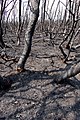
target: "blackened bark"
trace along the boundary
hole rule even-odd
[[[37,20],[38,20],[39,12],[39,6],[40,0],[30,0],[31,6],[30,4],[31,15],[30,20],[28,26],[26,30],[25,37],[25,43],[24,47],[23,52],[18,62],[17,69],[18,71],[22,71],[24,69],[25,63],[27,59],[29,56],[31,50],[32,38],[35,28]]]
[[[3,41],[3,36],[2,38],[3,34],[2,22],[3,10],[4,12],[3,7],[3,0],[1,2],[1,8],[0,21],[0,47],[3,48],[5,47],[5,45]]]
[[[22,0],[19,0],[19,30],[21,26],[21,6]]]
[[[20,39],[21,29],[21,6],[22,0],[19,0],[19,23],[18,30],[17,41],[18,41],[17,45],[21,44],[20,43]]]
[[[59,83],[64,80],[68,78],[73,77],[78,74],[80,73],[80,60],[79,62],[70,67],[68,70],[64,70],[66,71],[62,73],[61,71],[61,74],[58,74],[55,79],[55,82]]]
[[[1,19],[0,22],[0,47],[3,48],[5,47],[5,45],[3,41],[3,30],[1,24]]]

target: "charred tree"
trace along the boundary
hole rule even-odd
[[[23,52],[18,62],[17,69],[19,71],[23,71],[24,69],[25,64],[27,59],[29,56],[31,50],[32,38],[35,28],[37,20],[38,20],[39,12],[39,6],[40,0],[30,0],[29,4],[31,13],[30,20],[27,27],[25,35],[25,43],[24,47]]]
[[[19,0],[19,29],[20,31],[21,23],[21,6],[22,0]]]
[[[5,45],[3,41],[3,36],[2,38],[3,34],[3,30],[2,25],[2,21],[3,9],[3,0],[1,2],[1,13],[0,17],[1,15],[0,22],[0,47],[3,48],[5,47]]]
[[[80,73],[80,61],[79,61],[73,65],[67,70],[65,68],[65,71],[60,73],[61,74],[57,74],[54,81],[58,83],[60,83],[62,81],[75,76],[76,75]]]
[[[19,0],[19,21],[18,30],[18,34],[17,38],[18,44],[17,42],[18,46],[20,43],[20,39],[21,27],[21,6],[22,0]]]
[[[3,30],[1,24],[1,19],[0,22],[0,47],[3,48],[5,47],[5,45],[3,41]]]
[[[43,33],[44,27],[45,15],[46,11],[45,13],[46,9],[46,0],[43,0],[42,2],[41,15],[41,22],[42,28],[41,29]]]
[[[70,54],[73,43],[73,38],[75,38],[74,35],[75,37],[78,22],[79,20],[79,6],[80,6],[78,1],[73,1],[69,0],[69,8],[68,13],[69,11],[68,20],[66,22],[66,29],[64,31],[65,36],[64,36],[63,40],[60,45],[59,47],[64,57],[64,62],[66,62],[67,61]],[[68,42],[66,46],[66,49],[68,49],[68,54],[64,53],[66,52],[64,51],[62,45],[63,47],[63,45],[67,40]],[[67,14],[65,17],[67,18]]]

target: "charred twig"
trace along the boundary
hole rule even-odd
[[[5,54],[6,55],[2,55],[0,56],[4,61],[8,62],[10,61],[17,62],[18,61],[16,56],[16,58],[11,58],[13,57],[8,56]]]

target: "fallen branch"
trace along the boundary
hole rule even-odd
[[[64,80],[68,78],[74,77],[76,75],[80,73],[80,61],[79,61],[76,63],[67,70],[66,71],[62,73],[62,71],[60,74],[56,75],[55,80],[53,80],[57,83],[59,83]]]

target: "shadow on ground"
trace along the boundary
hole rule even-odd
[[[70,81],[72,82],[67,82],[63,84],[58,84],[58,85],[52,80],[56,77],[51,72],[45,71],[47,72],[37,71],[32,71],[26,70],[25,72],[14,74],[16,75],[11,75],[7,77],[7,79],[11,79],[13,82],[12,86],[11,87],[8,91],[1,91],[0,92],[2,92],[0,98],[0,120],[2,119],[3,120],[79,120],[80,118],[80,89],[74,86],[76,83],[76,86],[79,86],[80,82],[78,81],[76,77],[66,81]]]

